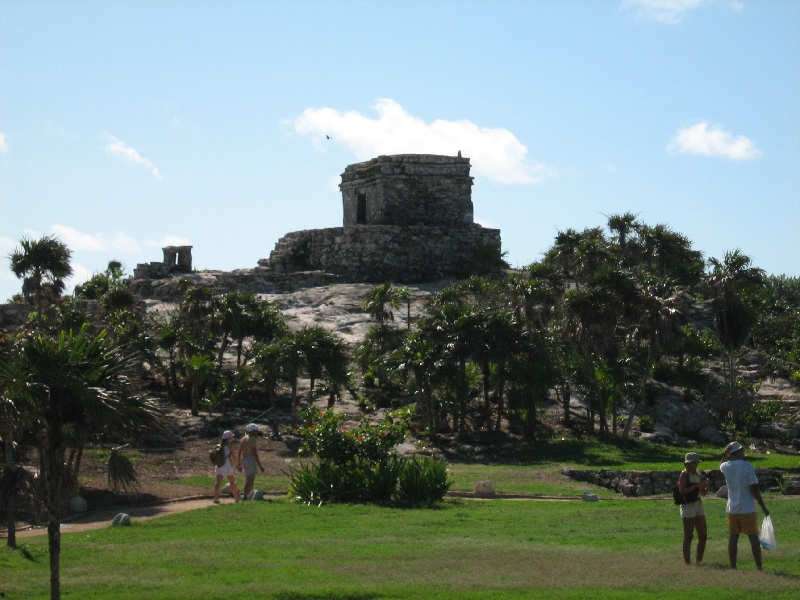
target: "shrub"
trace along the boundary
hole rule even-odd
[[[401,420],[397,423],[391,416],[381,423],[373,423],[364,419],[356,426],[348,428],[343,426],[344,416],[328,411],[320,413],[315,407],[302,412],[303,424],[299,431],[304,439],[301,453],[313,457],[312,461],[302,463],[298,469],[291,469],[287,474],[290,480],[290,497],[309,504],[319,504],[327,502],[356,502],[389,503],[393,501],[412,506],[429,505],[442,499],[452,483],[443,463],[431,459],[409,460],[393,452],[392,448],[404,439],[407,429],[405,418],[413,415],[413,411],[401,411]]]
[[[638,422],[639,428],[642,432],[646,432],[648,433],[653,432],[655,425],[654,418],[648,415],[643,415],[645,416],[640,417]]]
[[[441,501],[453,483],[453,479],[447,471],[444,461],[438,461],[431,457],[424,457],[420,458],[406,459],[399,475],[399,484],[397,492],[397,502],[411,506],[428,506],[436,502]]]

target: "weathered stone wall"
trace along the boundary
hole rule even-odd
[[[581,470],[568,467],[560,467],[559,472],[568,477],[610,489],[626,496],[646,496],[671,493],[673,487],[678,480],[681,471],[643,471],[603,469],[599,470]],[[755,469],[761,490],[778,485],[776,480],[789,471],[783,469]],[[713,494],[726,483],[724,476],[719,470],[699,470],[698,471],[708,477],[711,485],[710,489]]]
[[[340,280],[336,275],[319,271],[308,271],[285,273],[276,273],[270,268],[258,267],[253,269],[245,269],[228,272],[218,271],[204,271],[158,279],[132,279],[129,284],[131,291],[142,298],[171,302],[180,300],[181,296],[177,284],[182,279],[186,279],[196,285],[208,287],[218,292],[239,291],[248,291],[254,293],[276,293],[290,291],[300,288],[324,286]]]
[[[405,155],[380,156],[369,161],[346,166],[340,186],[342,192],[345,227],[362,224],[373,225],[424,225],[442,227],[470,227],[473,222],[473,205],[471,199],[472,178],[469,174],[470,166],[468,158],[450,156],[409,154]],[[359,214],[359,195],[363,196],[363,214]]]
[[[24,324],[28,321],[28,315],[36,309],[30,305],[25,303],[10,303],[6,304],[0,304],[0,329],[12,330]],[[84,311],[92,321],[99,322],[100,318],[100,310],[99,301],[95,300],[74,299],[73,306],[76,310]]]
[[[269,259],[258,262],[263,266],[267,266],[278,272],[320,270],[338,275],[345,281],[382,282],[386,281],[407,282],[433,281],[451,277],[463,277],[474,273],[477,248],[492,245],[500,248],[500,231],[473,224],[468,227],[454,228],[423,226],[384,226],[362,225],[348,227],[300,231],[287,234],[278,242]]]

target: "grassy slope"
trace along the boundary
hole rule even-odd
[[[319,599],[414,598],[514,598],[643,597],[742,598],[757,591],[772,598],[800,596],[800,504],[795,500],[769,499],[780,547],[765,555],[766,574],[756,573],[745,541],[740,546],[740,571],[727,570],[724,502],[706,502],[711,535],[704,568],[683,566],[680,554],[681,528],[676,506],[664,501],[550,502],[514,501],[453,501],[432,510],[406,510],[366,506],[337,506],[309,507],[281,501],[220,506],[118,528],[63,535],[62,574],[65,598],[228,598],[234,596]],[[20,552],[0,551],[0,589],[5,588],[7,598],[46,598],[48,575],[45,536],[23,540],[36,562],[25,559]]]

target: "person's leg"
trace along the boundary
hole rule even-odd
[[[256,476],[254,475],[246,475],[246,478],[244,492],[244,497],[247,498],[253,489],[254,485],[254,481]]]
[[[217,474],[216,478],[216,482],[214,488],[214,503],[219,503],[219,498],[220,488],[223,477],[222,475],[218,474]]]
[[[698,536],[698,541],[696,551],[696,564],[702,564],[707,538],[707,524],[705,515],[700,515],[695,518],[695,525]]]
[[[695,525],[695,518],[683,518],[683,556],[686,564],[691,564],[691,547]]]
[[[732,569],[737,569],[737,558],[738,542],[739,534],[730,533],[728,546],[730,565]]]
[[[228,480],[230,484],[230,490],[236,503],[241,500],[240,499],[235,481],[234,475],[229,475]]]
[[[748,535],[753,555],[757,569],[760,571],[762,570],[762,550],[759,539],[759,537],[756,533],[755,535]]]

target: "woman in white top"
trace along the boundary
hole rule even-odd
[[[237,452],[233,446],[234,438],[234,433],[227,429],[222,435],[222,445],[225,457],[225,462],[222,466],[216,467],[216,481],[214,489],[214,503],[217,504],[220,502],[219,498],[220,488],[223,478],[227,478],[230,484],[230,489],[235,501],[239,503],[239,497],[234,476],[234,468],[241,470]]]
[[[698,539],[696,553],[696,564],[702,564],[707,538],[707,525],[704,510],[700,496],[705,496],[709,488],[709,482],[696,471],[700,460],[699,455],[693,451],[685,455],[685,468],[680,474],[678,483],[679,493],[684,496],[685,503],[679,507],[683,521],[684,534],[683,539],[683,554],[686,564],[691,564],[691,548],[694,530],[697,529]]]

